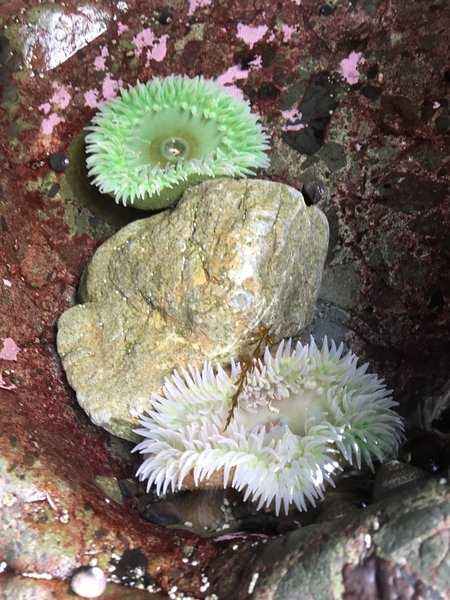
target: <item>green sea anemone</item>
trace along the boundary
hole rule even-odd
[[[88,172],[102,193],[112,194],[117,202],[145,210],[164,208],[174,204],[186,188],[204,180],[221,176],[244,177],[253,174],[255,169],[268,166],[268,138],[246,101],[231,96],[217,84],[201,77],[170,76],[163,79],[156,78],[147,83],[139,83],[134,87],[122,89],[119,96],[103,106],[94,117],[86,137]]]
[[[258,508],[274,506],[277,515],[282,507],[287,514],[292,503],[301,511],[323,497],[326,484],[334,485],[333,480],[346,464],[361,467],[362,461],[373,469],[373,458],[381,461],[395,455],[403,435],[403,422],[393,408],[396,404],[383,382],[376,375],[367,373],[367,365],[357,366],[358,359],[352,352],[343,355],[343,346],[329,345],[326,337],[320,351],[311,337],[311,342],[303,346],[299,341],[293,349],[290,341],[282,341],[274,356],[267,348],[262,359],[255,360],[253,369],[248,373],[230,424],[226,427],[227,417],[242,367],[233,362],[229,373],[219,366],[215,369],[207,362],[201,370],[192,367],[175,374],[165,382],[162,395],[152,393],[148,414],[141,417],[141,428],[135,431],[145,439],[134,448],[145,457],[137,473],[141,480],[148,479],[148,488],[155,484],[158,495],[186,488],[207,486],[209,482],[243,491],[245,497],[258,503]]]

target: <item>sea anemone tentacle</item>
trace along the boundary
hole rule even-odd
[[[117,202],[147,210],[167,207],[175,203],[187,187],[208,179],[218,177],[246,177],[253,174],[257,168],[269,166],[269,161],[266,152],[269,147],[268,138],[246,101],[231,96],[215,82],[202,77],[170,76],[162,79],[158,78],[120,91],[120,95],[102,106],[87,129],[86,143],[88,172],[102,193],[113,195]]]
[[[274,354],[266,349],[261,359],[254,360],[252,369],[248,372],[231,422],[226,427],[228,411],[242,367],[238,362],[233,362],[229,373],[219,366],[215,369],[207,362],[201,369],[190,367],[175,374],[165,382],[161,395],[151,394],[149,411],[141,419],[141,428],[135,431],[144,438],[134,449],[145,457],[137,473],[141,480],[148,479],[148,488],[155,484],[158,494],[181,489],[189,482],[188,487],[205,485],[214,480],[216,484],[235,488],[257,504],[257,508],[273,506],[277,514],[293,505],[302,510],[322,499],[327,485],[334,485],[334,479],[345,466],[366,464],[373,469],[373,460],[382,461],[396,453],[403,436],[403,423],[394,409],[396,405],[382,380],[367,371],[367,365],[358,366],[358,357],[325,339],[320,351],[311,337],[309,344],[282,341]]]

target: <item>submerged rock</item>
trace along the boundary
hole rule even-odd
[[[58,348],[69,382],[76,391],[78,400],[93,422],[120,437],[136,439],[132,431],[137,425],[137,417],[147,405],[150,392],[160,390],[163,380],[177,368],[187,364],[200,366],[205,360],[224,364],[246,351],[249,339],[260,324],[270,325],[273,341],[296,334],[309,323],[320,283],[328,242],[328,224],[322,212],[315,206],[307,207],[300,192],[288,186],[268,181],[254,180],[239,181],[218,179],[200,185],[187,191],[176,208],[129,224],[113,236],[98,249],[84,274],[79,292],[80,304],[66,311],[60,318],[58,328]]]

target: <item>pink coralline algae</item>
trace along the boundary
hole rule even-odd
[[[192,15],[196,10],[197,8],[201,8],[212,4],[212,0],[190,0],[189,4],[188,15]]]
[[[245,70],[240,67],[240,65],[234,65],[229,67],[226,72],[219,76],[216,81],[218,85],[224,87],[233,95],[237,97],[243,97],[243,93],[241,89],[233,85],[235,81],[242,80],[247,78],[250,70]]]
[[[123,85],[122,79],[115,80],[109,73],[106,73],[105,77],[102,83],[102,92],[94,88],[83,93],[85,105],[91,108],[96,108],[103,103],[111,100],[116,97],[120,89]]]
[[[348,57],[341,60],[340,65],[340,72],[342,76],[347,82],[350,86],[358,83],[360,75],[358,71],[358,64],[365,61],[362,57],[362,53],[352,52]]]
[[[41,124],[41,130],[44,135],[51,135],[55,126],[59,124],[64,121],[64,118],[60,117],[55,113],[51,113],[49,117],[43,120]]]
[[[96,108],[98,105],[98,95],[99,95],[98,91],[94,89],[91,89],[84,93],[84,97],[85,103],[88,107],[92,108]]]
[[[268,30],[268,28],[266,25],[256,26],[254,27],[238,23],[237,28],[237,37],[241,39],[252,48],[256,43],[262,39]]]
[[[117,80],[113,79],[110,75],[106,75],[102,85],[102,94],[105,101],[108,101],[116,97],[119,90],[123,85],[123,81],[121,79]]]
[[[19,346],[16,343],[12,338],[8,337],[6,338],[2,338],[3,342],[3,347],[0,353],[0,359],[12,361],[17,361],[17,355],[20,350]]]
[[[138,33],[133,37],[132,42],[135,47],[135,54],[138,58],[142,53],[143,49],[147,48],[152,46],[156,38],[154,34],[150,28],[146,28]]]
[[[52,87],[54,91],[53,95],[50,99],[50,103],[52,104],[55,109],[64,109],[68,107],[70,103],[71,99],[71,95],[67,88],[57,82],[53,82]]]
[[[288,110],[281,111],[282,116],[289,122],[282,126],[283,131],[297,131],[305,128],[305,124],[300,122],[302,118],[302,113],[295,107]]]
[[[52,85],[53,93],[49,101],[42,104],[38,107],[45,115],[49,115],[41,122],[41,130],[44,135],[51,135],[55,126],[64,121],[63,117],[59,115],[57,111],[63,110],[69,106],[72,97],[71,94],[66,87],[57,82],[53,82]]]
[[[109,55],[109,52],[107,46],[103,46],[101,50],[101,54],[97,56],[94,61],[94,66],[97,70],[101,71],[105,71],[106,70],[106,66],[105,65],[106,59]]]
[[[283,24],[281,28],[283,35],[283,42],[285,43],[291,40],[292,35],[298,31],[297,26],[292,26],[284,24]]]
[[[217,84],[227,89],[234,96],[242,98],[243,97],[243,93],[241,89],[233,85],[235,81],[247,79],[248,75],[252,70],[260,68],[262,63],[262,59],[260,55],[257,55],[249,64],[249,69],[242,69],[240,65],[234,65],[230,67],[221,75],[216,80]]]
[[[150,28],[147,28],[135,35],[132,41],[135,47],[135,56],[140,57],[144,49],[147,49],[146,54],[147,61],[145,66],[149,66],[151,59],[160,62],[165,58],[167,51],[167,41],[169,37],[168,35],[163,35],[159,38],[154,34]]]
[[[117,25],[117,32],[119,36],[123,34],[125,31],[129,30],[129,29],[128,25],[121,23],[123,22],[118,22]]]
[[[13,383],[9,383],[4,380],[1,374],[0,375],[0,387],[1,389],[10,390],[15,389],[16,387]]]
[[[167,51],[167,41],[169,37],[168,35],[162,35],[156,43],[152,49],[147,51],[147,64],[150,60],[154,60],[160,62],[165,58]]]

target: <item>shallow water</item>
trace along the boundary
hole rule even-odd
[[[132,478],[136,466],[127,447],[93,425],[79,407],[63,373],[55,349],[55,325],[60,314],[74,302],[80,275],[98,245],[126,222],[148,215],[116,205],[89,184],[84,163],[83,132],[100,103],[115,97],[120,86],[175,73],[218,79],[233,93],[248,99],[271,135],[271,167],[258,175],[298,187],[318,181],[326,190],[319,205],[328,217],[331,231],[330,247],[312,331],[319,338],[325,334],[352,347],[392,388],[411,437],[414,431],[431,430],[432,442],[424,449],[447,447],[449,431],[448,361],[449,345],[448,261],[449,237],[447,132],[449,121],[445,91],[450,77],[445,58],[445,3],[377,1],[319,4],[313,0],[251,1],[176,0],[167,6],[155,1],[42,3],[33,0],[3,5],[0,45],[2,99],[0,211],[0,339],[11,338],[21,351],[0,358],[1,431],[4,436],[0,488],[5,518],[0,520],[0,585],[14,598],[31,592],[65,598],[68,578],[75,567],[94,560],[111,575],[127,548],[138,548],[148,560],[145,585],[164,594],[245,598],[271,589],[275,597],[293,597],[283,574],[294,559],[277,571],[276,550],[258,551],[277,530],[247,533],[236,539],[199,539],[194,532],[161,528],[141,519],[134,496],[113,501],[96,482],[98,475],[118,480]],[[416,560],[420,550],[412,532],[407,550],[383,546],[383,574],[397,567],[398,579],[386,577],[386,588],[400,590],[402,557],[407,555],[414,581],[445,596],[450,588],[444,565],[439,572],[442,510],[415,517],[429,534],[430,564]],[[344,535],[349,541],[327,585],[351,593],[374,566],[364,562],[364,544],[359,544],[357,520],[349,520]],[[59,151],[70,157],[70,167],[58,173],[49,168],[48,156]],[[112,585],[104,598],[129,598],[129,588]],[[307,526],[292,538],[278,538],[282,546],[315,534]],[[362,568],[338,579],[347,561]],[[307,598],[315,587],[299,579]],[[396,521],[387,508],[386,523]],[[444,484],[434,495],[447,494]]]

